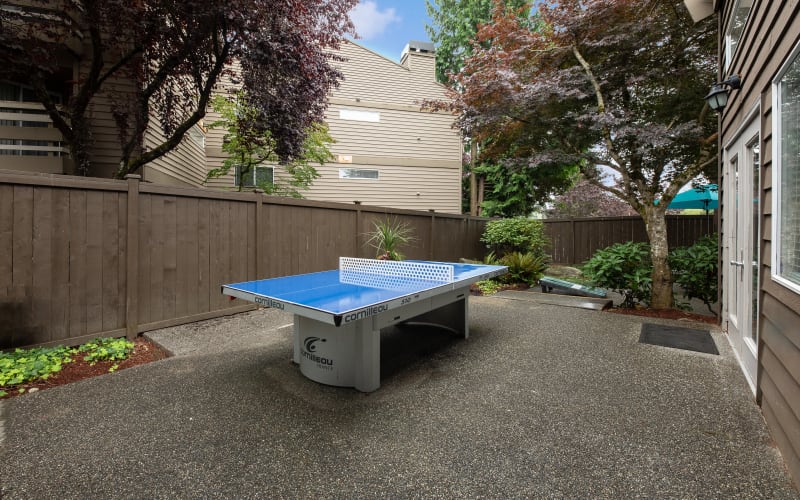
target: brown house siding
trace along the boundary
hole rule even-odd
[[[760,208],[759,303],[758,352],[759,362],[756,386],[756,398],[762,408],[765,419],[796,483],[800,480],[800,327],[800,295],[772,280],[772,212],[773,188],[772,83],[779,69],[800,39],[800,5],[795,1],[777,1],[755,0],[737,50],[728,68],[721,67],[719,78],[723,79],[732,74],[741,74],[743,84],[742,89],[734,91],[721,121],[720,137],[722,146],[732,140],[737,132],[751,116],[760,123]],[[720,61],[724,61],[725,34],[735,1],[720,2]],[[720,198],[720,228],[724,231],[726,217],[729,211],[723,194]],[[723,286],[729,278],[729,267],[723,258],[721,269]],[[725,186],[724,169],[720,170],[719,186]],[[728,235],[721,233],[720,241],[726,242]]]

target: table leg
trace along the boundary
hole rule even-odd
[[[363,392],[371,392],[377,390],[380,386],[380,330],[375,328],[374,320],[373,319],[359,321],[356,327],[356,333],[354,359],[355,364],[354,375],[354,385],[355,389]]]
[[[300,316],[295,314],[293,320],[293,361],[296,365],[300,363],[301,335],[300,330]]]

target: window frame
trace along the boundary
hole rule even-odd
[[[351,168],[339,167],[339,179],[344,180],[371,181],[380,181],[380,169],[373,169]],[[343,175],[343,171],[349,171],[347,170],[355,172],[375,172],[375,177],[353,176],[349,176]]]
[[[373,123],[380,123],[380,112],[364,109],[341,108],[339,111],[339,119],[347,121],[355,121]]]
[[[747,9],[747,13],[742,24],[742,30],[739,34],[736,40],[736,49],[731,52],[731,32],[736,18],[736,14],[740,11],[741,2],[745,0],[736,0],[732,11],[733,15],[730,17],[729,22],[724,34],[724,55],[724,69],[728,70],[735,55],[740,45],[745,28],[746,27],[753,9],[754,0],[746,0],[750,2],[750,6]]]
[[[772,148],[772,189],[773,193],[771,204],[772,213],[771,222],[772,239],[771,262],[771,279],[796,293],[800,294],[800,276],[796,282],[781,273],[781,248],[783,241],[781,230],[781,222],[782,216],[781,203],[783,195],[782,182],[783,167],[782,156],[783,149],[782,138],[782,123],[780,110],[781,100],[781,81],[795,64],[800,65],[800,43],[797,43],[785,61],[780,67],[772,81],[771,89],[772,95],[772,127],[773,133]],[[800,177],[800,165],[796,174]]]
[[[195,124],[187,130],[186,135],[191,142],[196,146],[201,149],[205,150],[205,145],[206,135],[204,131],[199,124]]]
[[[275,166],[271,165],[257,165],[253,167],[253,170],[248,174],[252,176],[252,185],[244,184],[241,187],[244,188],[258,188],[258,184],[256,182],[256,177],[258,169],[270,169],[272,173],[272,180],[271,182],[274,186],[275,180]],[[234,186],[238,188],[239,186],[239,166],[237,165],[234,172]]]

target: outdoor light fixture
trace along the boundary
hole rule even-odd
[[[710,108],[720,113],[723,111],[727,104],[730,89],[737,89],[741,88],[741,80],[739,76],[734,74],[728,77],[725,81],[717,82],[712,85],[709,93],[704,98]]]

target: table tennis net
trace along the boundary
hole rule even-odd
[[[399,289],[423,285],[430,285],[450,283],[454,282],[454,269],[452,265],[417,262],[401,261],[390,261],[344,257],[340,257],[339,274],[339,279],[341,283],[357,285],[375,288],[394,289]]]

